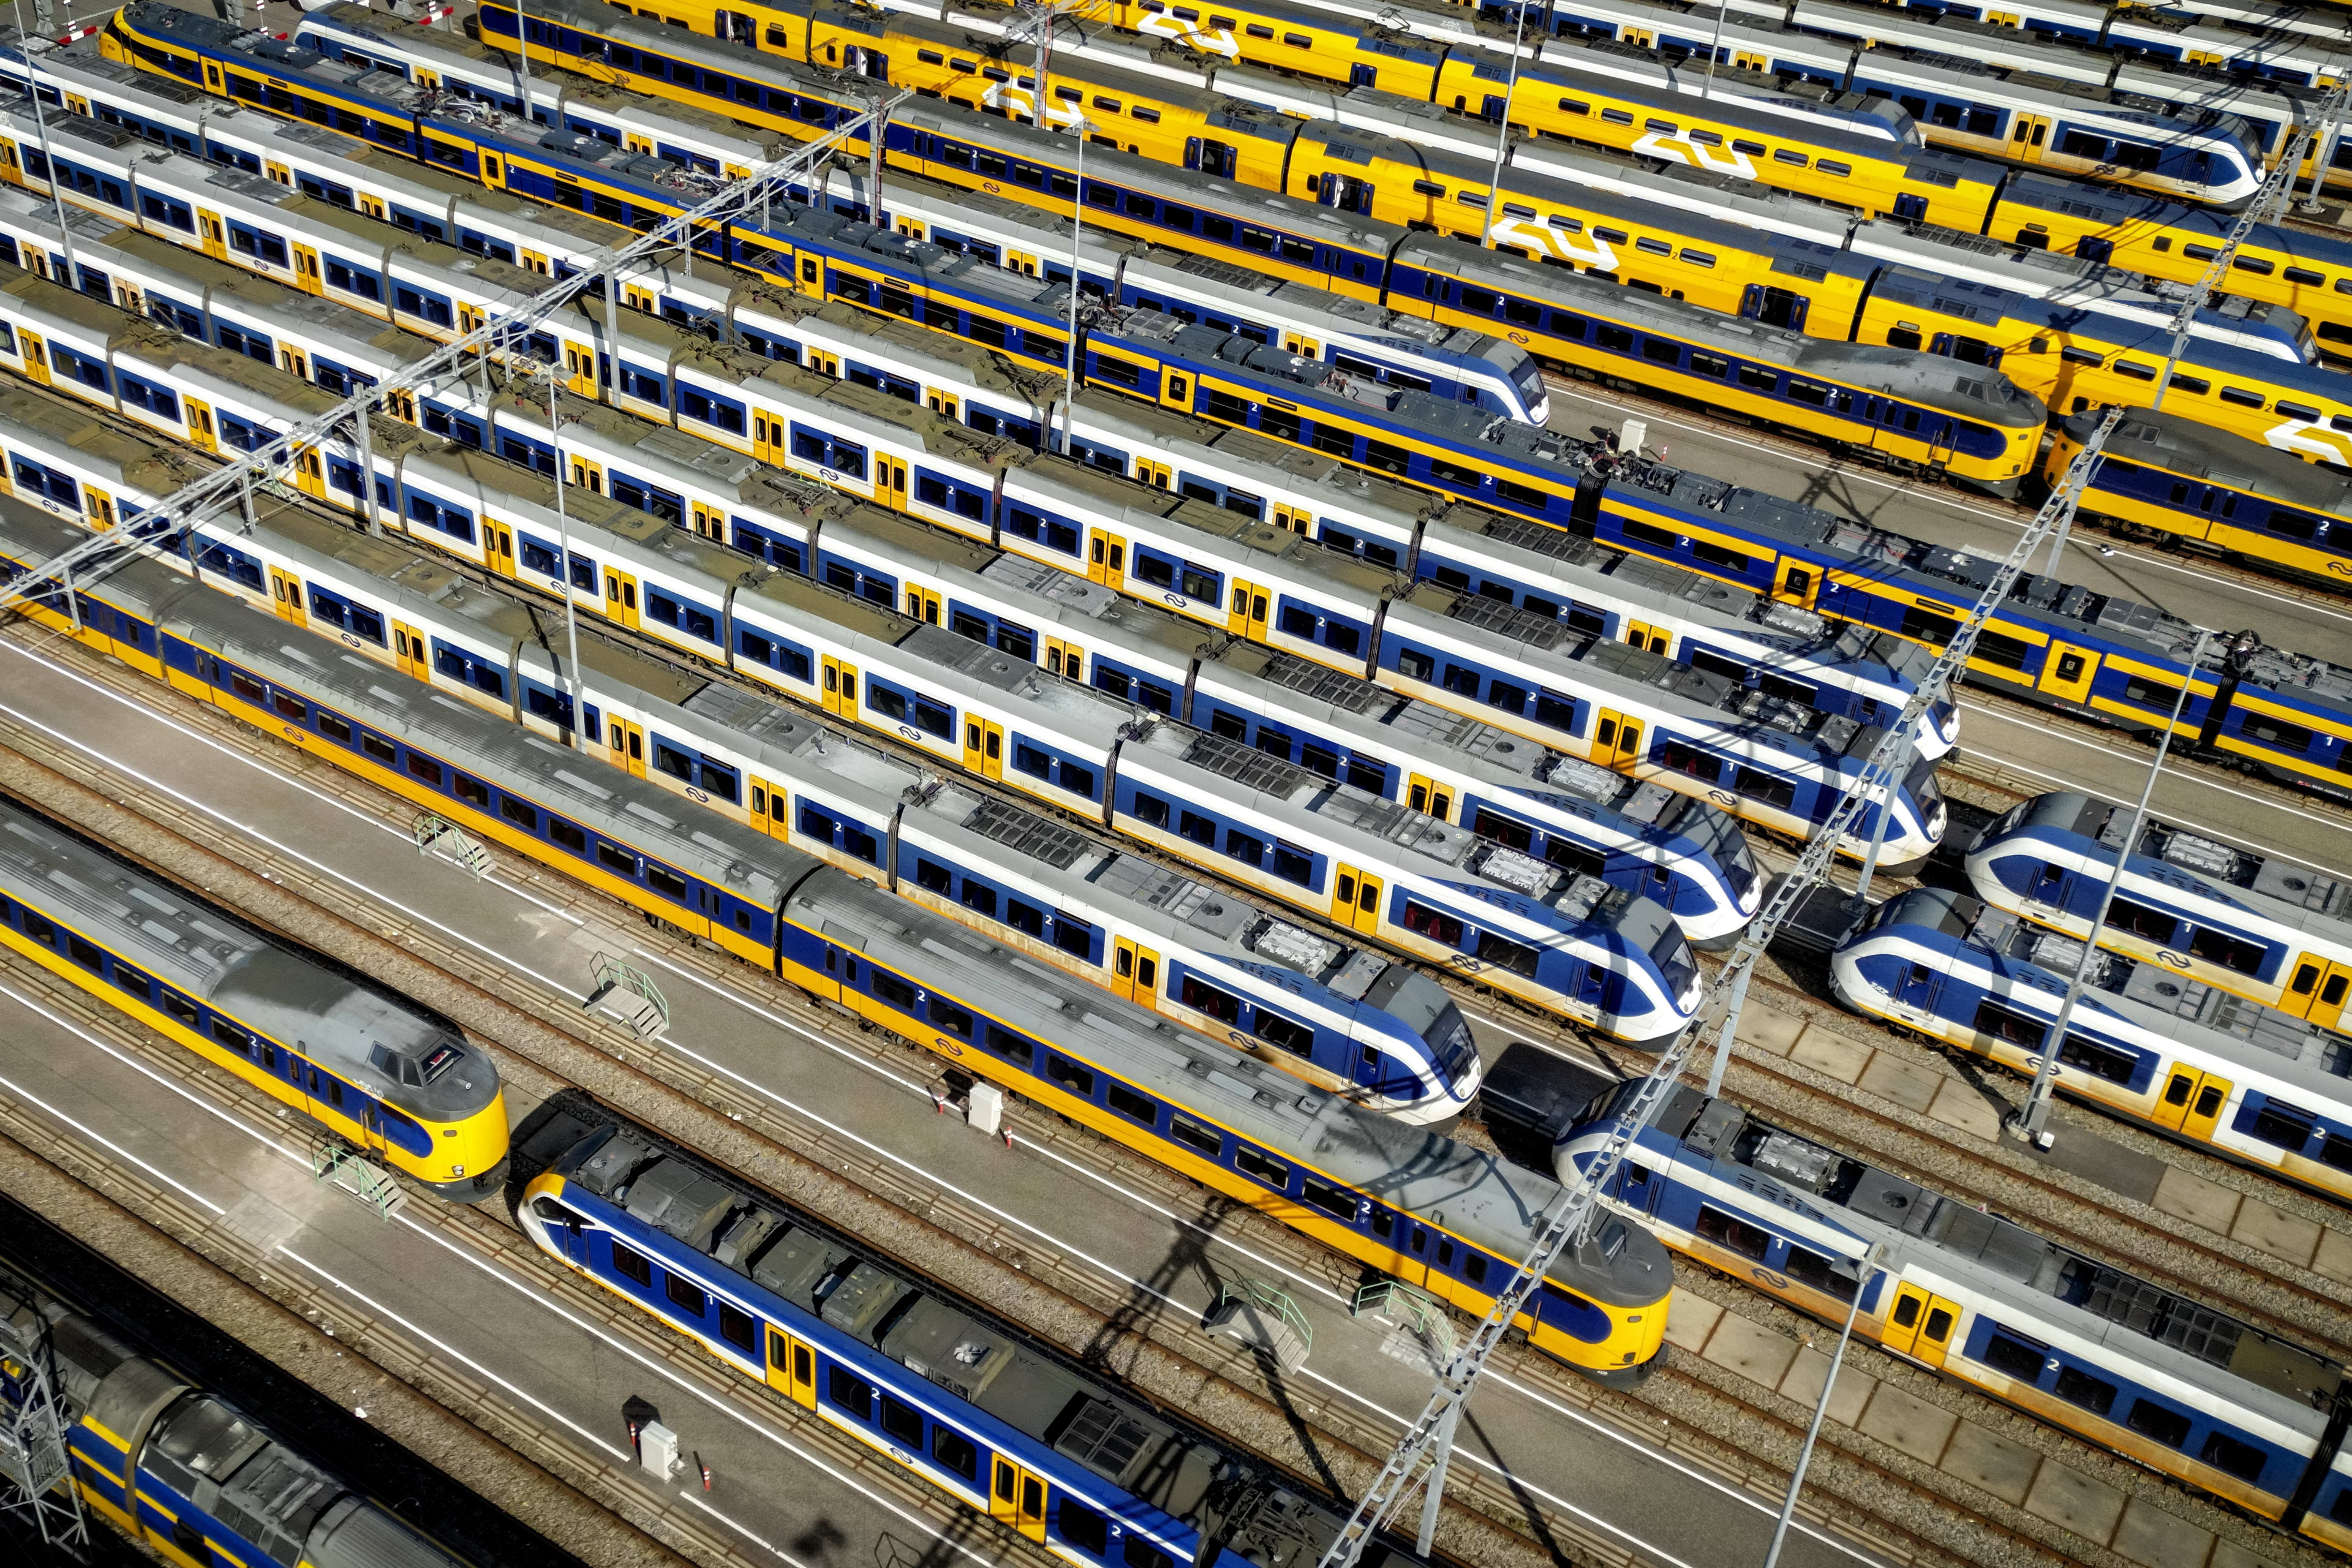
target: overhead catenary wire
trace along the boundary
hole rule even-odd
[[[758,208],[778,188],[803,177],[818,161],[868,129],[878,138],[894,110],[911,94],[903,89],[875,100],[869,108],[782,158],[761,165],[639,237],[598,253],[514,311],[498,317],[439,348],[403,373],[369,385],[251,450],[229,457],[223,466],[132,516],[127,507],[116,521],[0,586],[0,608],[17,603],[53,581],[69,588],[76,569],[101,562],[111,565],[163,543],[241,496],[256,479],[266,479],[294,462],[297,456],[333,437],[350,420],[365,420],[374,406],[393,393],[428,387],[478,356],[483,363],[529,336],[530,332],[603,279],[608,308],[617,299],[621,273],[682,243],[690,247],[698,229]],[[361,509],[372,516],[373,474],[360,478]]]

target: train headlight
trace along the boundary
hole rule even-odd
[[[450,1175],[454,1178],[463,1177],[467,1173],[467,1167],[462,1163],[453,1163],[450,1169]]]

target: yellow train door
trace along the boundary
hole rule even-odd
[[[1885,1347],[1939,1368],[1944,1364],[1960,1313],[1958,1305],[1913,1285],[1899,1285],[1883,1339]]]
[[[42,338],[32,331],[20,328],[18,335],[26,374],[38,384],[47,385],[52,382],[46,345]]]
[[[596,368],[596,356],[593,349],[583,349],[575,345],[567,345],[565,351],[566,387],[577,395],[591,399],[598,398],[600,391]]]
[[[575,458],[571,462],[572,482],[592,493],[602,493],[604,472],[600,465]]]
[[[511,530],[493,519],[486,517],[482,520],[485,549],[485,564],[507,577],[515,577],[518,570]]]
[[[826,711],[855,721],[857,717],[857,672],[853,666],[829,656],[823,658],[823,706]]]
[[[704,502],[696,501],[691,504],[691,526],[696,534],[719,543],[726,543],[726,517],[723,512],[713,509]]]
[[[393,638],[395,664],[404,673],[420,680],[429,679],[430,672],[427,643],[424,634],[404,623],[394,621]]]
[[[755,415],[753,422],[755,459],[764,464],[780,467],[785,463],[787,426],[782,419],[772,419],[764,415]]]
[[[1082,684],[1085,678],[1086,652],[1080,646],[1057,637],[1045,638],[1045,667],[1050,675]]]
[[[318,450],[314,448],[298,454],[294,463],[297,489],[317,500],[327,500],[323,464]]]
[[[323,295],[324,284],[319,254],[315,248],[295,244],[291,247],[296,286],[308,294]]]
[[[1624,626],[1623,641],[1631,646],[1661,654],[1668,653],[1671,647],[1671,635],[1664,630],[1641,622],[1628,619]]]
[[[838,356],[825,351],[813,348],[807,352],[805,368],[833,379],[841,379],[842,375]],[[778,438],[781,444],[781,434]]]
[[[906,594],[906,615],[936,626],[941,623],[941,601],[937,594],[916,585],[909,585]]]
[[[2098,657],[2094,650],[2053,641],[2048,648],[2038,689],[2071,701],[2086,702],[2091,683],[2096,670]]]
[[[223,220],[218,216],[199,212],[197,222],[203,253],[215,259],[227,260],[228,253]]]
[[[299,626],[307,626],[299,581],[273,565],[268,571],[276,610],[280,616]]]
[[[1120,938],[1116,941],[1115,973],[1119,984],[1113,988],[1138,1005],[1147,1007],[1154,1006],[1157,1001],[1160,955],[1126,938]]]
[[[1234,635],[1263,643],[1267,637],[1271,589],[1235,578],[1233,583],[1228,604],[1228,631]]]
[[[2188,1137],[2202,1140],[2210,1138],[2233,1086],[2232,1081],[2177,1064],[2172,1069],[2163,1094],[2151,1117],[2160,1125],[2180,1131]]]
[[[881,503],[901,512],[908,511],[908,474],[905,465],[886,456],[876,459],[876,500]]]
[[[629,574],[608,570],[605,575],[605,613],[608,619],[635,630],[639,625],[639,614],[636,581]]]
[[[1598,710],[1590,760],[1609,767],[1622,769],[1632,767],[1640,761],[1643,727],[1640,721],[1606,710]]]
[[[1274,509],[1273,519],[1275,527],[1303,536],[1312,534],[1313,511],[1286,504],[1278,504]]]
[[[1088,552],[1087,575],[1091,581],[1115,588],[1123,588],[1127,542],[1098,529],[1093,531]]]
[[[1047,1494],[1045,1480],[1001,1456],[994,1458],[990,1509],[992,1517],[1031,1540],[1042,1543],[1045,1539],[1045,1521]]]
[[[188,428],[194,442],[205,451],[217,454],[219,449],[214,415],[208,405],[192,397],[184,400]]]
[[[1448,821],[1453,820],[1454,798],[1449,791],[1424,775],[1408,774],[1406,803],[1412,808]]]
[[[2036,163],[2042,161],[2052,123],[2048,117],[2020,113],[2014,117],[2009,155],[2019,162]]]
[[[646,777],[645,732],[642,727],[625,719],[614,716],[607,719],[608,745],[613,752],[613,762],[637,778]]]
[[[0,135],[0,179],[4,179],[9,184],[22,186],[26,184],[17,146],[14,140]]]
[[[1003,727],[993,721],[967,717],[965,728],[964,764],[968,770],[991,779],[1001,780],[1003,775],[1004,740]]]
[[[1171,466],[1150,458],[1139,457],[1135,461],[1133,477],[1138,480],[1164,491],[1173,490],[1174,471]]]
[[[2339,1029],[2347,1000],[2352,998],[2352,967],[2334,963],[2315,955],[2300,960],[2281,1006],[2287,1012],[2298,1014],[2315,1025],[2327,1029]]]
[[[814,1357],[812,1347],[795,1337],[772,1328],[769,1332],[768,1383],[805,1408],[815,1408]]]
[[[960,420],[959,400],[951,395],[932,389],[926,392],[925,404],[933,412],[951,423]]]
[[[1377,934],[1381,919],[1383,880],[1349,866],[1336,866],[1332,920],[1369,934]]]

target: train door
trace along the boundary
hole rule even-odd
[[[823,705],[825,710],[854,721],[857,719],[857,672],[853,666],[829,656],[823,658]]]
[[[268,570],[276,612],[282,617],[298,626],[307,626],[299,581],[273,565]]]
[[[837,380],[843,378],[838,357],[827,352],[812,347],[807,352],[805,365],[809,370]],[[780,432],[777,438],[781,444],[782,437]]]
[[[881,503],[901,512],[908,511],[909,507],[908,469],[904,464],[886,456],[877,458],[877,483],[876,499]]]
[[[1046,1489],[1045,1480],[1002,1456],[994,1457],[990,1508],[992,1517],[1036,1542],[1044,1542]]]
[[[1630,619],[1625,623],[1623,640],[1631,646],[1661,654],[1668,654],[1671,645],[1671,636],[1666,630]]]
[[[755,415],[753,424],[755,458],[761,463],[777,467],[784,467],[786,449],[786,426],[782,420],[772,420],[763,415]]]
[[[616,715],[608,715],[606,730],[614,764],[625,769],[634,776],[641,779],[646,777],[645,732],[642,726]]]
[[[596,358],[594,350],[568,344],[565,349],[566,387],[577,395],[596,400],[600,395],[596,367]]]
[[[1598,710],[1590,759],[1611,768],[1629,768],[1640,761],[1643,727],[1639,721],[1605,710]]]
[[[197,222],[203,254],[218,260],[227,260],[228,253],[223,220],[215,215],[199,212]]]
[[[965,726],[964,764],[968,770],[990,779],[1002,780],[1004,742],[1003,727],[995,722],[967,716]]]
[[[1938,1368],[1944,1364],[1961,1312],[1958,1305],[1911,1284],[1900,1284],[1883,1339],[1885,1347]]]
[[[50,384],[51,377],[45,341],[33,331],[20,327],[18,332],[25,372],[33,381],[45,385]]]
[[[1114,588],[1123,587],[1127,542],[1122,539],[1097,529],[1093,531],[1088,553],[1087,574],[1091,581]]]
[[[1413,810],[1424,812],[1446,821],[1452,821],[1454,803],[1452,793],[1423,775],[1409,774],[1406,802]]]
[[[1045,640],[1045,661],[1048,674],[1075,682],[1084,683],[1086,653],[1083,647],[1061,638],[1049,637]]]
[[[951,423],[960,420],[959,402],[953,395],[934,390],[930,390],[926,393],[925,404],[934,413]]]
[[[1275,527],[1303,536],[1308,536],[1312,531],[1313,514],[1311,510],[1300,509],[1290,505],[1278,504],[1274,508],[1273,520]]]
[[[1171,465],[1151,458],[1139,457],[1135,461],[1134,478],[1139,482],[1145,483],[1163,491],[1171,491],[1174,488],[1174,470]]]
[[[2097,666],[2097,656],[2094,650],[2053,641],[2049,647],[2038,689],[2073,702],[2087,702],[2091,683]]]
[[[911,584],[907,591],[906,613],[909,617],[920,620],[931,626],[939,626],[941,621],[941,602],[937,594]]]
[[[812,1347],[798,1338],[772,1328],[769,1333],[769,1363],[767,1379],[771,1385],[807,1409],[815,1408],[814,1355]]]
[[[592,493],[603,493],[604,471],[600,465],[576,458],[571,461],[571,476],[572,483]]]
[[[2333,1030],[2339,1029],[2347,1000],[2352,1000],[2352,966],[2336,964],[2314,955],[2300,960],[2281,1007],[2287,1012],[2299,1014],[2316,1026]]]
[[[1332,920],[1368,934],[1378,934],[1381,914],[1381,896],[1385,886],[1381,879],[1350,867],[1336,866]]]
[[[327,500],[322,459],[317,447],[298,453],[293,463],[297,489],[316,500]]]
[[[631,629],[636,629],[639,624],[639,611],[636,582],[632,575],[607,569],[605,575],[605,598],[604,612],[608,618]]]
[[[393,641],[395,664],[404,673],[420,680],[430,680],[430,670],[426,641],[424,634],[402,622],[394,621]]]
[[[2009,155],[2017,162],[2038,163],[2042,159],[2052,124],[2051,120],[2045,116],[2019,113],[2013,117]]]
[[[514,577],[518,572],[511,530],[493,519],[484,517],[483,527],[486,565],[508,577]]]
[[[696,501],[691,504],[693,531],[702,537],[721,544],[727,543],[725,514],[700,501]]]
[[[1230,633],[1263,643],[1268,638],[1268,617],[1272,589],[1234,578],[1231,591],[1227,628]]]
[[[296,286],[304,292],[315,295],[324,295],[324,283],[319,254],[316,249],[297,243],[291,247]]]
[[[280,368],[299,379],[308,382],[310,378],[308,358],[302,351],[289,345],[280,349]]]
[[[1153,1007],[1158,998],[1160,955],[1125,937],[1116,941],[1115,973],[1119,984],[1115,989],[1139,1005]]]
[[[217,454],[219,448],[213,411],[207,404],[192,397],[184,399],[187,426],[194,443],[206,451]]]
[[[2163,1094],[2152,1115],[2158,1124],[2182,1131],[2185,1136],[2203,1141],[2210,1139],[2234,1084],[2214,1074],[2205,1074],[2189,1068],[2174,1065]]]
[[[1320,358],[1320,347],[1317,341],[1299,332],[1286,330],[1283,340],[1285,351],[1304,359],[1318,362]]]

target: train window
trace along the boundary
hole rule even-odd
[[[2261,713],[2249,713],[2242,725],[2242,732],[2248,737],[2281,750],[2297,752],[2306,752],[2314,737],[2310,730]]]
[[[574,854],[584,857],[587,853],[587,836],[582,828],[566,821],[550,817],[547,835],[556,843]]]
[[[1601,112],[1601,118],[1606,123],[1630,127],[1633,122],[1633,115],[1629,111],[1617,109],[1604,109]]]
[[[1058,1504],[1058,1528],[1060,1535],[1070,1545],[1097,1557],[1106,1555],[1108,1548],[1108,1521],[1102,1513],[1065,1494]]]
[[[757,1324],[751,1315],[723,1300],[717,1305],[720,1337],[746,1352],[753,1351],[757,1342]]]
[[[2252,1118],[2249,1125],[2242,1115],[2242,1130],[2263,1141],[2279,1147],[2299,1151],[2307,1141],[2315,1119],[2313,1113],[2271,1101],[2264,1104]]]
[[[2129,934],[2160,944],[2170,942],[2179,923],[2176,916],[2118,896],[2111,900],[2108,924]]]
[[[916,1005],[918,994],[915,988],[898,976],[877,968],[872,972],[871,987],[875,994],[887,1003],[902,1011],[912,1012]]]
[[[227,1046],[242,1054],[251,1055],[253,1047],[252,1037],[241,1028],[221,1017],[215,1016],[209,1020],[209,1032],[217,1042]]]
[[[866,1381],[842,1366],[828,1367],[827,1392],[829,1402],[862,1421],[871,1421],[873,1417],[873,1387]]]
[[[1288,1167],[1246,1144],[1237,1144],[1234,1156],[1234,1166],[1244,1173],[1278,1190],[1287,1189],[1290,1173]]]
[[[1111,1082],[1107,1089],[1107,1098],[1112,1109],[1129,1118],[1148,1125],[1156,1123],[1158,1107],[1155,1101],[1117,1082]]]
[[[2203,378],[2181,374],[2176,372],[2170,384],[2172,389],[2196,395],[2204,395],[2211,392],[2211,384]]]
[[[2223,386],[2219,393],[2220,401],[2236,405],[2261,409],[2267,400],[2262,393],[2250,389],[2233,386]],[[2176,376],[2176,385],[2181,378]]]
[[[490,803],[489,790],[486,784],[462,773],[453,774],[453,789],[458,797],[478,807],[487,811]]]
[[[1180,983],[1179,998],[1183,1005],[1211,1016],[1230,1026],[1238,1022],[1241,1005],[1239,999],[1232,994],[1204,983],[1188,973]]]
[[[1072,1062],[1058,1055],[1049,1054],[1046,1061],[1045,1075],[1050,1080],[1061,1084],[1081,1098],[1093,1099],[1094,1075],[1091,1069]]]
[[[362,732],[360,739],[362,748],[367,754],[380,762],[389,764],[397,759],[397,748],[388,741],[371,732]]]
[[[405,760],[406,770],[416,778],[438,788],[443,784],[443,770],[437,763],[418,753],[411,752]]]
[[[921,1443],[925,1423],[920,1412],[887,1393],[880,1397],[880,1424],[885,1435],[910,1447],[919,1449]]]
[[[111,980],[118,988],[145,1000],[152,998],[152,983],[148,976],[117,961],[111,969]]]
[[[353,741],[352,726],[340,718],[320,709],[316,714],[316,728],[323,734],[341,744],[348,745]]]
[[[669,1301],[689,1315],[699,1318],[707,1314],[708,1294],[690,1280],[674,1271],[666,1273],[665,1292]]]
[[[1476,948],[1477,956],[1486,963],[1525,977],[1532,978],[1537,974],[1538,956],[1537,949],[1490,932],[1481,932]]]
[[[2147,382],[2153,382],[2158,374],[2155,368],[2139,363],[2118,359],[2112,367],[2115,374],[2132,379]]]
[[[1169,1131],[1173,1140],[1213,1159],[1221,1154],[1223,1147],[1223,1135],[1219,1130],[1181,1113],[1171,1113]]]
[[[2269,276],[2274,272],[2276,264],[2266,258],[2240,255],[2232,258],[2232,268],[2261,276]]]
[[[162,1001],[164,1011],[183,1026],[193,1030],[199,1026],[201,1015],[193,1002],[167,989],[163,993]]]
[[[2283,276],[2285,280],[2303,286],[2315,287],[2324,284],[2326,280],[2324,274],[2305,268],[2289,267],[2284,269]]]
[[[2263,1449],[2223,1432],[2216,1431],[2210,1435],[2200,1457],[2206,1463],[2242,1480],[2252,1481],[2258,1479],[2268,1458]]]
[[[652,1277],[651,1263],[645,1256],[615,1241],[612,1246],[612,1258],[614,1271],[641,1286],[650,1287]]]
[[[1409,897],[1406,900],[1403,924],[1406,928],[1444,946],[1455,948],[1460,947],[1465,927],[1461,920],[1430,908]]]
[[[2128,1084],[2137,1070],[2138,1059],[2135,1054],[2087,1039],[2069,1032],[2060,1051],[2060,1062],[2097,1078],[2119,1084]],[[2035,1037],[2037,1044],[2042,1033],[2037,1028]]]
[[[1843,163],[1824,159],[1816,163],[1816,167],[1820,172],[1840,178],[1849,177],[1852,173],[1851,165]]]
[[[1761,1261],[1769,1251],[1772,1239],[1770,1233],[1743,1221],[1732,1215],[1711,1205],[1702,1205],[1696,1229],[1698,1235],[1740,1255]]]
[[[1314,47],[1314,41],[1309,36],[1298,34],[1285,33],[1282,40],[1286,46],[1302,49],[1310,49]]]
[[[634,879],[637,869],[636,858],[630,852],[611,843],[600,840],[596,847],[597,858],[604,868]]]
[[[67,952],[75,961],[94,973],[103,973],[105,956],[101,950],[79,935],[69,931],[66,933]]]
[[[1807,155],[1789,149],[1784,148],[1776,150],[1773,154],[1774,160],[1779,163],[1801,168],[1807,166],[1809,161]]]
[[[1719,778],[1723,762],[1680,742],[1665,741],[1656,748],[1653,760],[1661,765],[1712,783]]]
[[[1126,1568],[1173,1568],[1172,1560],[1138,1533],[1130,1531],[1124,1538],[1122,1554]]]
[[[646,880],[650,889],[675,901],[683,902],[688,893],[688,884],[682,877],[654,862],[648,861],[645,868]]]
[[[2352,1136],[2331,1132],[2323,1138],[2318,1158],[2326,1164],[2339,1171],[2352,1171]]]
[[[2275,411],[2281,415],[2311,423],[2316,424],[2323,416],[2319,409],[2282,399],[2275,404]]]
[[[1789,1252],[1784,1272],[1811,1288],[1843,1301],[1852,1301],[1858,1288],[1858,1280],[1849,1269],[1843,1269],[1831,1258],[1792,1245]]]
[[[2126,1418],[2125,1425],[2133,1431],[2176,1449],[2185,1446],[2191,1425],[2190,1417],[2153,1400],[2140,1397],[2135,1400]]]
[[[972,1038],[974,1025],[973,1016],[965,1010],[939,997],[931,997],[928,1005],[928,1013],[931,1022],[963,1038]]]
[[[2251,975],[2258,973],[2266,951],[2262,945],[2242,940],[2213,928],[2196,928],[2189,942],[2189,952],[2196,957],[2238,973]]]
[[[2116,1385],[2072,1366],[2062,1368],[2053,1389],[2059,1397],[2101,1415],[2108,1415],[2117,1393]]]
[[[961,1435],[945,1426],[934,1426],[931,1447],[932,1455],[943,1467],[971,1481],[977,1478],[977,1453],[974,1445]]]
[[[1795,781],[1751,767],[1742,766],[1738,772],[1733,787],[1742,796],[1776,809],[1788,810],[1794,808]]]

